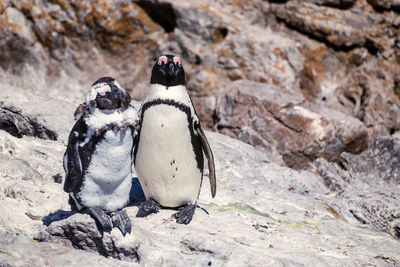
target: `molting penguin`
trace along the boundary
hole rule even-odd
[[[179,224],[187,224],[191,221],[196,207],[202,181],[203,171],[203,151],[207,158],[210,172],[209,176],[212,198],[216,193],[216,184],[214,162],[212,152],[201,126],[194,107],[185,86],[185,72],[178,57],[172,55],[160,56],[153,66],[149,89],[140,109],[140,128],[135,149],[135,169],[147,200],[140,204],[136,217],[144,217],[152,213],[158,212],[160,205],[164,207],[180,207],[179,211],[173,215]]]
[[[132,180],[133,147],[137,132],[135,128],[138,123],[138,116],[136,111],[130,104],[130,97],[114,78],[104,77],[96,81],[92,86],[91,91],[87,96],[86,103],[80,105],[75,113],[79,118],[73,127],[69,136],[67,148],[64,157],[64,167],[66,174],[64,189],[70,196],[69,202],[72,210],[87,213],[92,216],[103,230],[109,232],[114,227],[118,227],[124,235],[131,230],[131,222],[126,212],[121,209],[128,203]]]

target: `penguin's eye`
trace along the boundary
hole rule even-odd
[[[165,56],[163,56],[159,58],[157,62],[158,65],[161,65],[162,63],[166,64],[167,62],[167,57]]]
[[[177,65],[181,66],[181,62],[179,58],[177,57],[175,57],[173,58],[174,64],[179,64]]]

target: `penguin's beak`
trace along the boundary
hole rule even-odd
[[[174,62],[170,61],[169,61],[166,66],[166,68],[167,74],[171,76],[172,75],[174,75],[176,70]]]
[[[123,99],[127,96],[126,95],[123,90],[122,90],[115,85],[114,84],[110,84],[111,89],[111,93],[110,98],[113,99]]]

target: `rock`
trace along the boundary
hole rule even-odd
[[[52,176],[58,173],[64,173],[62,166],[62,156],[65,150],[65,146],[60,141],[58,142],[26,136],[21,138],[17,138],[0,129],[0,207],[3,211],[0,220],[0,244],[9,244],[16,235],[27,235],[31,240],[36,237],[40,227],[42,227],[42,217],[61,208],[66,209],[68,206],[67,200],[62,193],[62,185],[53,182]]]
[[[274,265],[357,265],[395,266],[400,264],[398,239],[400,231],[398,168],[399,95],[400,23],[396,1],[313,0],[307,1],[180,1],[176,0],[120,1],[96,0],[82,1],[0,0],[0,96],[3,113],[1,125],[14,123],[15,127],[5,127],[18,138],[0,129],[0,247],[0,261],[6,265],[83,265],[253,265],[257,266]],[[133,179],[132,202],[125,208],[133,223],[132,234],[123,237],[116,228],[110,233],[100,233],[90,216],[71,212],[62,188],[62,159],[68,134],[74,122],[73,111],[84,99],[93,82],[102,76],[113,76],[138,100],[144,97],[154,59],[165,53],[176,53],[184,62],[189,90],[204,127],[218,130],[252,145],[215,133],[207,132],[216,161],[218,187],[216,199],[211,199],[208,181],[204,182],[195,216],[188,226],[177,225],[170,216],[176,211],[164,209],[148,218],[136,218],[137,206],[143,199],[137,179]],[[54,133],[58,138],[41,139]],[[308,170],[293,170],[284,165]]]
[[[368,145],[372,144],[377,136],[388,135],[396,131],[400,126],[397,114],[400,107],[400,100],[396,93],[396,81],[398,65],[393,62],[381,61],[369,56],[367,50],[363,48],[356,49],[350,56],[346,55],[341,52],[337,53],[331,49],[321,46],[309,50],[305,55],[305,62],[300,83],[301,91],[306,100],[315,104],[337,110],[362,121],[367,128],[368,134]],[[351,61],[356,58],[362,59],[362,63],[358,66],[358,63]],[[377,63],[381,66],[381,72],[375,72]]]
[[[392,137],[379,137],[369,149],[358,155],[351,155],[347,153],[343,153],[340,157],[340,162],[344,169],[352,173],[359,173],[359,175],[364,177],[363,180],[376,180],[372,178],[375,177],[381,179],[389,184],[400,185],[400,140]],[[366,177],[370,176],[370,178]]]
[[[71,127],[74,122],[73,118],[74,106],[64,99],[71,96],[73,92],[64,92],[59,88],[44,88],[37,90],[31,87],[28,89],[2,84],[0,87],[0,97],[2,100],[0,103],[0,127],[15,136],[20,137],[24,135],[37,136],[41,138],[54,140],[58,138],[66,142],[69,134],[69,130],[66,124]],[[78,103],[84,99],[84,94],[82,93],[80,99],[76,96],[71,98]],[[45,95],[43,91],[48,91]]]
[[[400,8],[400,1],[398,0],[367,0],[374,8],[381,9],[396,9]]]
[[[31,29],[32,23],[18,10],[10,6],[6,7],[4,6],[0,15],[0,32],[2,37],[0,40],[0,66],[5,69],[18,72],[17,66],[25,62],[36,63],[40,55],[32,53],[35,49],[35,45],[36,37]]]
[[[106,258],[96,254],[79,250],[59,244],[53,243],[37,243],[30,239],[23,236],[16,236],[9,245],[2,247],[2,253],[0,253],[0,260],[4,266],[23,266],[27,264],[59,266],[62,265],[85,265],[90,266],[106,264],[106,265],[119,266],[134,266],[134,263],[123,262],[110,258]]]
[[[354,0],[309,0],[305,2],[310,2],[314,3],[318,5],[323,5],[335,7],[344,8],[348,8],[354,5],[356,1]]]
[[[39,235],[39,241],[48,241],[57,240],[69,245],[71,247],[73,247],[88,251],[96,252],[104,256],[116,258],[120,260],[136,262],[139,261],[138,251],[139,244],[135,244],[137,242],[126,242],[127,240],[123,238],[114,238],[107,233],[100,233],[97,229],[95,221],[88,214],[58,214],[64,212],[56,212],[56,213],[46,217],[46,222],[48,219],[51,223],[47,229]]]
[[[328,7],[320,6],[302,1],[290,1],[283,5],[271,5],[271,12],[291,27],[307,34],[313,38],[322,39],[329,44],[336,47],[345,47],[362,46],[366,44],[368,35],[374,28],[377,22],[383,19],[382,16],[375,14],[374,15],[366,14],[356,10],[340,10]]]
[[[371,148],[358,155],[354,155],[347,153],[341,153],[338,164],[329,163],[321,159],[316,160],[316,171],[324,179],[325,183],[333,192],[337,192],[336,197],[343,200],[347,208],[355,218],[363,224],[371,224],[376,230],[388,232],[394,236],[399,237],[398,226],[398,219],[400,216],[400,210],[397,204],[400,198],[398,190],[399,180],[399,165],[400,139],[391,137],[383,137],[376,140]]]
[[[109,1],[83,1],[73,4],[63,1],[10,1],[9,6],[4,5],[4,12],[0,13],[0,30],[3,37],[0,41],[1,66],[7,73],[0,72],[2,80],[7,80],[11,84],[47,93],[49,87],[54,89],[63,94],[70,94],[68,98],[82,90],[77,90],[81,85],[85,92],[92,82],[102,76],[115,76],[129,90],[134,98],[143,98],[148,82],[148,77],[142,74],[149,70],[153,61],[152,49],[155,50],[155,43],[151,38],[161,38],[156,34],[162,34],[163,30],[137,5],[128,0],[116,3]],[[134,65],[130,56],[139,58]],[[138,42],[147,43],[144,46]]]
[[[36,136],[40,138],[46,139],[57,140],[57,133],[49,129],[37,122],[28,117],[23,115],[17,110],[12,107],[8,107],[4,106],[2,102],[0,102],[0,128],[17,137],[21,137],[24,135],[32,136]]]
[[[221,132],[234,136],[267,152],[277,152],[282,156],[282,160],[289,166],[295,168],[304,168],[309,161],[319,157],[323,157],[329,160],[336,160],[342,151],[356,153],[361,152],[366,145],[367,133],[365,126],[359,121],[342,113],[329,109],[307,104],[300,94],[291,94],[283,92],[273,86],[245,81],[233,82],[219,97],[217,108],[218,121],[216,125]]]
[[[397,251],[400,247],[398,241],[383,233],[372,230],[368,227],[358,227],[359,223],[348,209],[357,209],[341,202],[340,196],[332,198],[318,176],[306,171],[296,171],[274,164],[259,151],[241,142],[216,133],[207,132],[210,144],[214,151],[218,183],[218,193],[215,199],[211,198],[208,183],[205,182],[201,192],[199,204],[207,213],[198,208],[190,225],[178,225],[170,216],[176,211],[163,209],[158,213],[145,218],[136,218],[137,206],[130,206],[125,209],[133,222],[132,234],[123,237],[117,228],[110,233],[100,233],[93,220],[88,215],[76,214],[65,211],[58,211],[46,217],[44,222],[47,227],[41,228],[39,238],[43,243],[54,242],[87,250],[126,261],[152,265],[164,263],[208,265],[210,261],[212,265],[248,263],[252,265],[285,263],[297,265],[330,264],[360,264],[369,263],[381,265],[388,261],[394,264],[399,262]],[[371,194],[358,198],[366,200]],[[269,256],[265,258],[266,250]],[[382,200],[388,199],[386,195]]]
[[[368,135],[368,145],[372,144],[377,136],[389,135],[399,129],[399,121],[395,114],[400,107],[399,98],[396,94],[397,90],[399,66],[397,60],[397,45],[398,33],[395,14],[391,12],[383,16],[375,11],[365,2],[357,2],[351,8],[344,10],[335,8],[319,6],[298,1],[291,1],[284,4],[271,4],[271,12],[279,11],[285,13],[292,9],[294,13],[304,8],[303,12],[299,12],[298,16],[301,17],[297,26],[292,25],[290,31],[282,24],[277,25],[278,29],[292,35],[294,39],[298,41],[298,47],[303,57],[303,67],[299,72],[300,90],[306,101],[321,106],[336,110],[358,119],[367,127]],[[318,31],[312,27],[317,23],[313,17],[315,13],[324,14],[325,11],[330,13],[333,20],[341,16],[348,15],[347,19],[341,18],[342,23],[359,31],[361,35],[365,37],[365,42],[347,47],[332,43],[327,37],[317,37]],[[324,18],[324,24],[327,28],[327,32],[335,32],[332,28]],[[376,22],[368,24],[362,21],[366,19]],[[369,27],[365,28],[357,26],[358,22]],[[282,21],[279,14],[277,14],[277,20]],[[293,14],[287,17],[294,20]],[[291,6],[286,11],[285,6]],[[308,34],[308,28],[313,30]]]

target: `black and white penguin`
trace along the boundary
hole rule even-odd
[[[126,212],[121,209],[128,203],[132,180],[133,149],[137,132],[135,128],[138,124],[138,115],[136,109],[130,105],[131,98],[114,78],[104,77],[96,81],[92,86],[91,91],[87,96],[86,103],[79,105],[75,115],[81,115],[73,127],[69,136],[67,148],[64,157],[64,167],[66,174],[64,189],[70,196],[69,202],[72,210],[87,213],[92,216],[103,230],[109,232],[114,227],[118,227],[124,236],[131,231],[131,222]]]
[[[192,102],[185,86],[185,73],[180,59],[172,55],[166,55],[158,58],[153,67],[149,88],[146,96],[139,111],[140,121],[140,127],[137,143],[135,147],[135,168],[146,198],[139,206],[137,217],[144,217],[152,213],[158,212],[160,206],[173,208],[180,207],[177,213],[173,215],[179,224],[188,224],[192,219],[197,203],[203,176],[203,151],[207,158],[210,172],[209,176],[212,198],[216,193],[216,182],[213,155]]]

